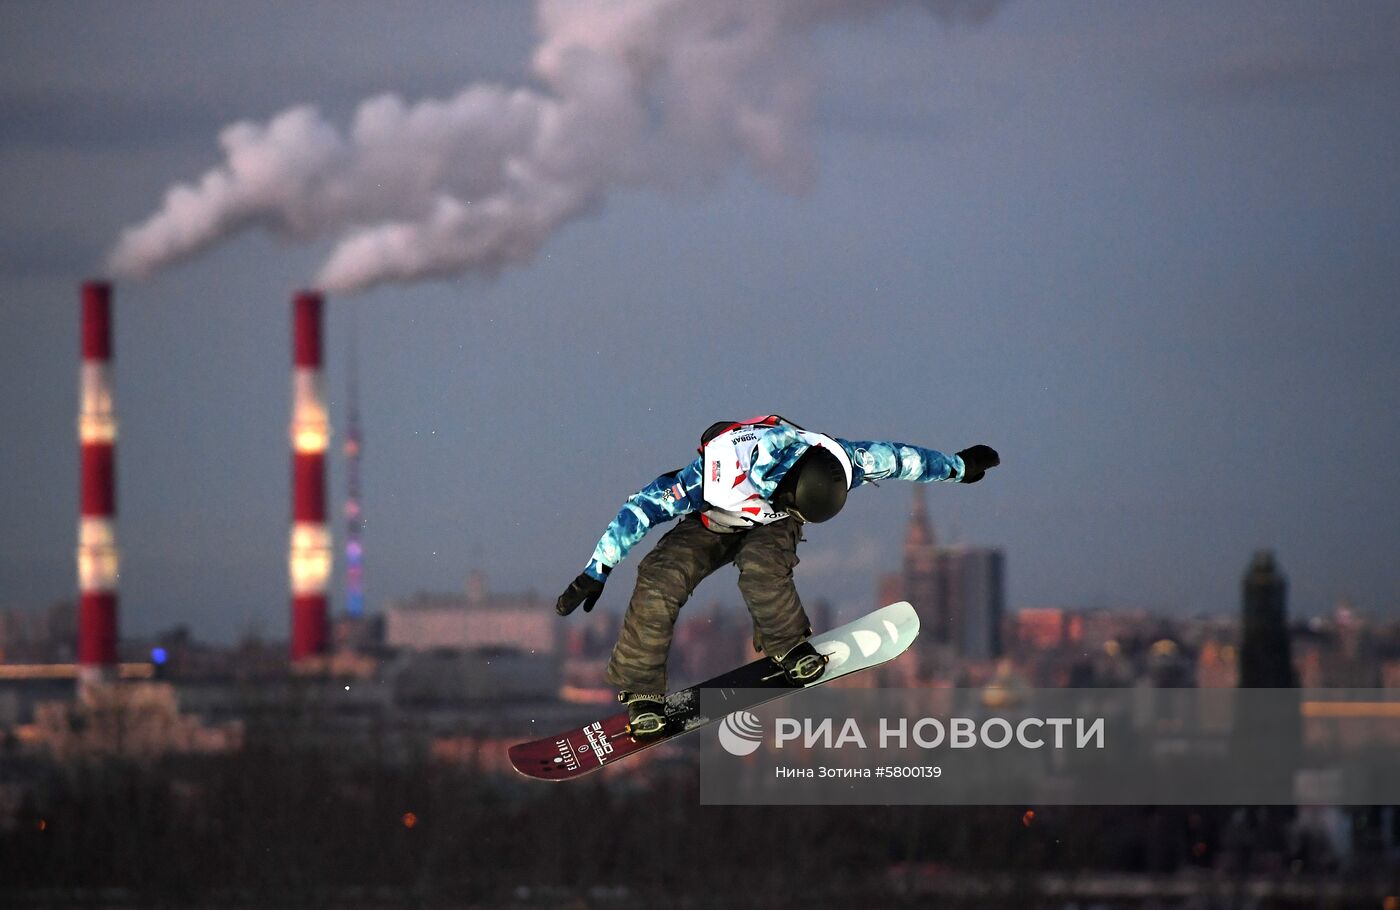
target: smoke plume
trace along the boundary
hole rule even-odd
[[[336,241],[315,282],[332,293],[362,290],[383,282],[444,278],[472,271],[489,274],[530,259],[556,228],[599,207],[613,190],[631,187],[670,190],[699,187],[742,164],[783,192],[799,192],[813,180],[814,165],[806,135],[812,83],[805,40],[813,28],[829,21],[873,16],[897,4],[897,0],[540,0],[536,7],[540,37],[530,63],[540,89],[477,83],[447,98],[408,103],[391,93],[363,100],[345,131],[326,121],[312,105],[289,108],[264,123],[237,122],[218,136],[225,160],[191,184],[175,184],[153,216],[123,231],[107,263],[119,276],[143,278],[250,228],[261,227],[298,242],[329,238]],[[991,16],[1000,0],[926,0],[921,5],[946,22],[979,22]]]

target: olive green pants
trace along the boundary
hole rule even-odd
[[[810,624],[793,582],[793,570],[799,561],[795,551],[802,534],[802,523],[792,518],[731,533],[713,532],[704,527],[698,516],[689,515],[663,537],[639,565],[636,584],[605,676],[621,690],[656,695],[666,691],[666,664],[679,611],[701,580],[732,561],[739,570],[738,586],[754,621],[755,646],[770,655],[781,655],[811,634]]]

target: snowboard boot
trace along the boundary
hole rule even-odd
[[[791,685],[800,687],[812,683],[824,674],[829,655],[821,653],[808,641],[804,640],[783,654],[771,658],[781,669],[783,674]]]
[[[626,729],[634,740],[640,741],[658,736],[665,731],[664,695],[650,694],[640,694],[623,691],[618,694],[618,700],[628,705],[628,723]]]

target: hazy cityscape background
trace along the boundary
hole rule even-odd
[[[327,383],[336,449],[343,440],[350,325],[358,324],[366,437],[367,588],[380,600],[422,589],[458,589],[467,570],[483,567],[507,590],[562,591],[627,493],[688,459],[700,431],[716,419],[770,411],[847,438],[891,438],[949,450],[986,441],[1004,455],[995,484],[931,491],[944,539],[999,543],[1012,552],[1006,590],[1013,606],[1126,604],[1184,614],[1230,608],[1240,553],[1269,545],[1294,570],[1296,610],[1323,614],[1342,597],[1369,611],[1394,608],[1400,484],[1387,454],[1396,448],[1395,200],[1396,12],[1389,4],[1257,3],[1046,7],[1031,3],[985,4],[992,16],[950,25],[912,4],[810,33],[812,183],[802,195],[785,195],[740,166],[677,195],[625,190],[552,236],[528,267],[328,298]],[[61,4],[4,7],[0,243],[0,424],[18,431],[0,451],[0,600],[39,606],[71,589],[75,282],[98,271],[121,229],[149,215],[172,183],[192,181],[219,161],[218,130],[308,101],[341,125],[365,96],[443,97],[474,81],[526,86],[536,24],[525,4],[190,9],[162,3],[122,12]],[[123,420],[120,471],[127,628],[147,633],[186,622],[214,641],[282,633],[288,293],[312,281],[326,244],[298,246],[254,229],[150,281],[117,285],[116,382]],[[899,543],[905,494],[888,486],[855,496],[841,521],[808,535],[802,579],[846,611],[866,603],[872,575]],[[635,560],[615,576],[602,606],[621,607]],[[343,490],[340,457],[331,458],[331,489]]]

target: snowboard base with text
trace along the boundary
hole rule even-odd
[[[811,643],[829,658],[823,677],[803,687],[792,686],[773,662],[765,657],[665,697],[666,728],[660,735],[637,742],[626,731],[628,716],[625,710],[583,726],[549,737],[515,745],[508,750],[512,766],[525,777],[554,781],[576,778],[721,719],[725,715],[700,711],[700,689],[718,690],[726,713],[742,710],[882,664],[902,654],[919,633],[919,618],[910,603],[900,602],[876,610],[848,624],[810,638]]]

